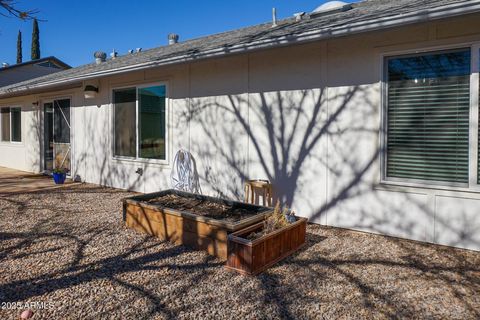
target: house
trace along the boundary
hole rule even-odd
[[[4,64],[2,68],[0,68],[0,87],[9,85],[30,79],[35,78],[64,70],[71,68],[70,66],[57,58],[53,56],[49,56],[51,57],[47,57],[26,62],[12,65]]]
[[[181,42],[172,34],[169,45],[106,59],[104,54],[96,54],[96,62],[0,88],[1,124],[0,165],[35,172],[49,170],[56,165],[69,167],[72,177],[91,183],[145,192],[151,192],[169,188],[172,160],[178,149],[185,148],[195,157],[203,193],[242,199],[244,179],[258,178],[272,181],[275,194],[293,207],[297,214],[318,223],[459,247],[480,250],[479,100],[480,1],[448,0],[368,0],[349,5],[339,2],[329,3],[310,13],[297,14],[291,18]]]

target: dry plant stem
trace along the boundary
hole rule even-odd
[[[294,215],[294,212],[290,210],[286,207],[281,209],[280,203],[281,202],[277,201],[273,214],[265,219],[263,229],[258,232],[253,232],[247,236],[247,239],[254,240],[259,238],[283,227],[289,225],[287,218],[288,215]]]

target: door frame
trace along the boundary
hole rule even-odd
[[[53,112],[53,102],[51,101],[44,101],[41,105],[40,110],[42,117],[42,124],[41,133],[43,144],[42,142],[41,155],[42,160],[41,163],[41,171],[45,174],[51,174],[51,173],[47,168],[46,151],[48,142],[46,138],[47,123],[46,110],[46,104],[52,104],[52,114]],[[52,151],[52,162],[53,160],[53,149]],[[53,121],[53,113],[52,115],[52,123]],[[53,122],[52,124],[52,130],[53,128]],[[53,169],[53,164],[52,167]]]
[[[73,95],[62,95],[58,96],[46,97],[41,99],[40,104],[41,120],[42,118],[41,135],[42,144],[41,155],[41,169],[44,174],[52,174],[46,170],[45,167],[46,162],[45,159],[45,153],[44,155],[46,141],[45,140],[45,126],[46,122],[45,117],[45,103],[52,103],[54,107],[54,100],[70,100],[70,107],[69,105],[70,112],[70,153],[70,170],[66,177],[72,177],[72,173],[74,172],[73,149],[74,151],[73,134],[73,114],[72,110],[73,106]]]

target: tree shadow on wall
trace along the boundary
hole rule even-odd
[[[378,134],[378,128],[369,128],[366,124],[369,118],[375,116],[378,111],[368,100],[364,90],[357,86],[346,91],[328,96],[331,106],[327,107],[327,89],[259,93],[247,95],[229,95],[224,98],[213,98],[209,101],[193,100],[190,114],[185,114],[194,129],[206,138],[203,144],[192,143],[193,153],[207,163],[202,176],[204,182],[219,195],[233,197],[239,199],[243,197],[242,183],[249,178],[262,177],[272,182],[276,199],[288,206],[293,205],[300,189],[305,188],[305,176],[311,178],[318,175],[319,179],[326,179],[327,171],[331,175],[337,174],[336,167],[329,166],[326,150],[333,137],[345,133],[338,124],[344,121],[344,116],[354,111],[354,106],[367,105],[367,110],[360,111],[363,119],[357,119],[357,125],[347,129],[357,136]],[[379,150],[377,146],[366,158],[344,163],[355,172],[354,177],[331,203],[348,196],[349,190],[359,184],[378,158]],[[215,167],[209,166],[208,159],[214,159],[216,163]],[[316,202],[325,202],[324,198]]]
[[[380,103],[373,98],[379,95],[378,89],[357,85],[344,88],[327,88],[265,92],[196,98],[192,98],[190,110],[182,114],[182,119],[190,123],[192,139],[191,148],[193,154],[198,158],[200,177],[207,193],[243,200],[243,183],[249,179],[268,179],[273,185],[275,198],[285,205],[291,207],[301,215],[309,217],[310,221],[336,225],[434,242],[441,236],[440,232],[452,234],[449,245],[480,244],[475,235],[480,226],[480,219],[472,219],[472,215],[460,209],[453,225],[451,220],[436,214],[428,203],[427,195],[421,195],[417,192],[399,192],[380,184],[381,159],[380,128]],[[426,229],[436,223],[437,233]]]

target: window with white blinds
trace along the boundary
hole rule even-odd
[[[456,183],[469,183],[469,120],[470,98],[470,48],[452,51],[386,58],[387,75],[386,172],[387,178]]]

